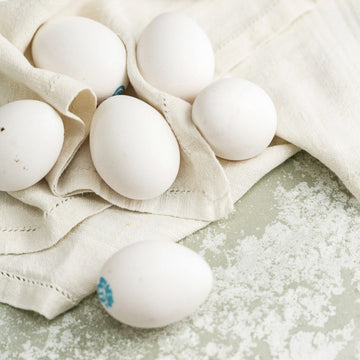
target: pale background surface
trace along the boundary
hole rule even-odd
[[[227,219],[216,222],[185,239],[183,243],[205,257],[212,267],[215,277],[215,287],[208,300],[193,317],[161,330],[135,330],[122,325],[109,317],[103,310],[95,295],[90,296],[77,307],[49,322],[39,315],[0,304],[0,359],[121,359],[125,360],[146,359],[177,360],[285,359],[348,360],[360,358],[360,239],[360,204],[343,186],[334,174],[316,160],[302,151],[263,178],[236,205],[236,209]]]

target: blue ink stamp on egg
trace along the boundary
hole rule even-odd
[[[112,96],[122,95],[125,91],[125,86],[122,85],[118,87],[115,91]]]
[[[98,284],[97,287],[97,292],[100,302],[103,303],[106,308],[111,307],[112,307],[114,300],[113,301],[112,291],[110,285],[106,280],[106,279],[102,277],[101,276]]]

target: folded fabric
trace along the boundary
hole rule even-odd
[[[359,34],[359,13],[350,8],[355,1],[264,0],[248,1],[229,0],[221,2],[205,1],[155,1],[135,0],[131,2],[106,0],[78,2],[70,7],[55,1],[14,0],[0,2],[0,104],[23,98],[40,99],[49,103],[62,115],[66,131],[64,148],[57,164],[44,181],[26,190],[9,194],[0,194],[0,255],[0,300],[19,307],[35,310],[50,318],[72,306],[94,290],[100,267],[109,255],[126,244],[143,239],[162,238],[177,240],[216,219],[227,215],[232,209],[233,203],[267,172],[298,151],[296,146],[288,144],[284,139],[306,150],[330,167],[356,196],[360,197],[358,177],[360,161],[355,145],[360,126],[357,122],[359,88],[360,47],[356,39]],[[96,100],[92,91],[73,79],[33,67],[29,47],[33,34],[42,23],[55,14],[59,16],[75,14],[92,18],[105,24],[120,36],[126,46],[129,78],[136,94],[162,112],[175,134],[181,149],[181,167],[179,175],[172,187],[161,197],[147,201],[133,201],[114,193],[97,175],[92,164],[86,139]],[[144,80],[138,70],[135,57],[136,40],[144,26],[156,15],[167,10],[182,11],[196,20],[207,33],[214,47],[216,58],[216,76],[237,75],[256,82],[270,94],[277,108],[279,121],[278,137],[262,155],[246,161],[234,162],[217,159],[191,121],[191,104],[155,89]]]
[[[41,219],[35,221],[39,230],[33,233],[23,232],[23,238],[31,241],[14,241],[7,231],[2,234],[0,249],[3,253],[21,253],[40,250],[51,246],[82,220],[112,204],[124,209],[143,212],[209,221],[225,216],[232,210],[234,199],[223,167],[191,121],[191,104],[155,89],[142,78],[137,68],[135,53],[136,38],[152,17],[168,9],[183,11],[194,18],[207,32],[214,45],[218,73],[225,70],[287,26],[296,18],[311,8],[307,1],[299,1],[291,5],[284,1],[271,2],[262,0],[245,12],[241,11],[244,5],[234,0],[229,0],[221,11],[208,0],[199,3],[162,1],[149,7],[144,0],[133,1],[131,5],[124,2],[106,0],[100,1],[81,1],[69,6],[64,3],[59,16],[70,15],[87,16],[103,23],[115,31],[126,45],[129,77],[136,94],[158,109],[170,124],[181,147],[181,167],[175,183],[165,194],[153,200],[137,201],[125,198],[116,193],[103,182],[95,170],[91,160],[88,143],[86,139],[96,100],[92,91],[69,77],[33,67],[29,45],[35,31],[47,17],[55,15],[60,7],[58,1],[48,1],[46,6],[37,0],[30,0],[34,6],[27,6],[19,12],[19,2],[5,2],[0,12],[0,18],[4,18],[5,23],[14,22],[13,26],[3,26],[0,44],[3,54],[0,58],[0,69],[2,78],[0,104],[21,98],[42,99],[52,105],[63,117],[65,128],[65,145],[58,161],[46,179],[49,187],[43,182],[23,191],[10,194],[22,202],[38,208]],[[244,36],[244,32],[248,33],[246,46],[241,53],[233,48],[238,36]],[[244,168],[242,180],[250,186],[258,180],[258,176],[249,176]],[[84,201],[90,197],[82,195],[93,191],[104,200]],[[48,234],[47,241],[32,241],[37,233]],[[43,214],[48,214],[55,201],[57,210],[51,213],[53,220]],[[225,21],[232,24],[230,29],[218,30]],[[232,13],[231,22],[228,17],[229,10],[237,10]],[[240,163],[230,165],[243,167]],[[262,8],[268,9],[263,15]],[[239,27],[245,31],[239,33]],[[253,22],[247,23],[252,18]]]
[[[30,309],[40,313],[48,318],[52,318],[72,307],[78,303],[85,297],[95,290],[101,268],[106,260],[120,248],[137,241],[156,239],[176,241],[207,225],[209,222],[161,215],[147,214],[120,209],[114,206],[89,218],[76,227],[64,238],[46,250],[32,253],[17,255],[0,255],[0,301],[25,309]],[[298,148],[289,144],[274,145],[252,161],[242,163],[242,167],[226,167],[226,173],[231,183],[234,199],[237,199],[246,192],[253,182],[259,179],[274,167],[297,152]],[[20,210],[18,201],[4,193],[0,193],[0,204],[6,203],[13,211],[9,216],[7,224],[11,224],[28,219],[33,219],[33,210],[24,205],[15,218],[15,212]],[[20,228],[10,227],[0,228],[0,232],[5,230],[9,236],[13,237],[14,241],[28,231],[34,231],[31,227]],[[245,174],[249,174],[244,182],[237,181]],[[36,241],[36,234],[32,242]]]

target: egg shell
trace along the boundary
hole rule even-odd
[[[158,196],[167,190],[175,180],[180,166],[180,153],[178,144],[175,137],[166,121],[158,111],[143,101],[133,97],[123,95],[110,98],[103,102],[95,112],[92,122],[90,133],[90,147],[92,159],[97,171],[102,178],[113,190],[126,197],[139,200],[151,199]]]
[[[137,46],[137,61],[140,71],[145,79],[156,88],[163,91],[188,101],[192,101],[199,91],[209,84],[213,78],[215,65],[214,54],[211,44],[207,36],[200,26],[190,18],[180,13],[170,12],[157,16],[143,31],[139,39]]]
[[[193,121],[214,151],[216,155],[222,158],[230,160],[243,160],[251,158],[259,154],[268,146],[274,137],[277,125],[277,116],[275,107],[271,99],[264,90],[257,85],[249,81],[235,77],[221,79],[213,83],[200,92],[194,102],[192,110],[192,117]]]
[[[32,45],[32,54],[35,65],[40,68],[67,75],[84,83],[92,89],[96,94],[99,102],[112,95],[121,85],[125,89],[128,84],[128,79],[126,69],[126,51],[124,45],[117,35],[104,25],[90,19],[81,17],[66,17],[64,18],[55,19],[44,24],[36,33]]]
[[[152,328],[165,326],[180,320],[192,314],[207,297],[211,290],[213,280],[211,271],[209,266],[198,254],[184,246],[166,240],[149,240],[136,243],[124,248],[111,257],[106,263],[101,271],[101,276],[97,290],[99,298],[107,312],[116,319],[131,326],[142,328]]]
[[[32,100],[19,100],[7,104],[0,107],[0,191],[16,191],[24,189],[33,185],[42,179],[51,169],[54,165],[61,151],[64,139],[64,128],[62,120],[56,111],[50,106],[43,102]]]

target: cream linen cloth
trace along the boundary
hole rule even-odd
[[[45,180],[27,190],[9,194],[0,192],[0,300],[21,308],[34,310],[50,318],[70,308],[95,289],[100,268],[109,256],[126,244],[145,239],[160,239],[178,240],[214,220],[227,215],[237,200],[262,176],[302,148],[318,158],[336,173],[356,196],[360,199],[360,158],[357,144],[360,127],[359,114],[360,76],[360,10],[356,0],[270,0],[176,1],[164,0],[100,1],[10,0],[0,2],[0,104],[23,98],[41,99],[52,105],[62,116],[65,127],[65,144],[58,162]],[[177,180],[165,194],[151,201],[133,201],[117,195],[101,181],[92,164],[86,139],[96,102],[93,92],[84,85],[68,77],[33,67],[29,45],[38,27],[50,17],[74,14],[87,16],[103,23],[116,32],[127,46],[129,78],[137,95],[158,109],[172,127],[181,148],[181,167]],[[279,117],[278,136],[269,148],[256,158],[240,162],[219,161],[191,122],[191,104],[152,88],[140,75],[135,60],[136,39],[143,28],[155,15],[170,10],[182,11],[196,20],[208,34],[216,53],[216,77],[231,75],[241,76],[257,83],[267,91],[275,102]]]

